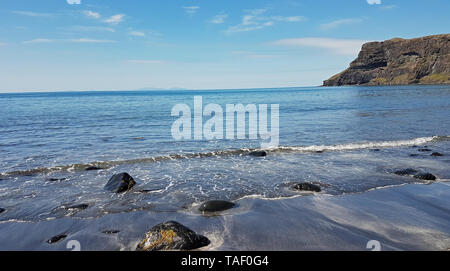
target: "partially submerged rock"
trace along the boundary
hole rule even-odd
[[[46,180],[49,182],[61,182],[67,180],[66,178],[50,178]]]
[[[87,204],[78,204],[80,205],[75,205],[67,207],[65,208],[68,210],[84,210],[88,208],[90,206]]]
[[[297,183],[290,186],[291,191],[292,190],[299,191],[320,192],[321,192],[321,187],[317,185],[310,183]]]
[[[147,234],[143,241],[140,242],[137,247],[137,250],[144,251],[176,250],[191,250],[206,246],[210,244],[209,239],[201,235],[197,234],[188,228],[175,221],[171,221],[154,226]]]
[[[414,174],[414,178],[422,180],[426,180],[433,181],[437,179],[433,174],[429,173],[419,173],[415,175]]]
[[[64,234],[60,234],[62,235],[58,235],[53,237],[46,241],[48,242],[46,243],[53,244],[65,239],[68,236]]]
[[[410,175],[414,175],[414,174],[418,173],[418,171],[414,169],[410,168],[406,168],[408,169],[399,170],[394,172],[394,174],[402,176]]]
[[[85,167],[85,171],[92,171],[103,170],[104,168],[94,166],[90,166],[86,168]]]
[[[438,152],[434,152],[430,155],[432,156],[439,157],[444,155]]]
[[[6,209],[2,208],[0,208],[0,214],[6,211]]]
[[[250,156],[259,157],[264,157],[268,155],[269,154],[265,151],[254,151],[249,153]]]
[[[125,192],[131,189],[136,183],[132,177],[127,173],[121,173],[112,176],[107,183],[104,188],[105,189],[112,192],[119,193]]]
[[[233,208],[235,205],[235,203],[227,201],[215,200],[211,201],[208,201],[204,203],[199,207],[199,211],[204,212],[218,212],[227,210]]]
[[[420,152],[431,152],[432,150],[428,148],[421,148],[417,150]]]

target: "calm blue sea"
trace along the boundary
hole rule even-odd
[[[292,182],[319,182],[324,188],[323,194],[336,195],[362,192],[381,187],[417,182],[412,178],[391,174],[397,169],[414,168],[433,173],[441,180],[450,179],[450,86],[339,87],[331,88],[322,87],[234,90],[121,91],[0,94],[0,207],[6,210],[0,217],[0,222],[16,223],[55,220],[71,217],[89,219],[116,213],[131,213],[144,210],[150,212],[178,212],[210,199],[238,200],[245,197],[276,198],[290,197],[296,194],[287,188]],[[182,102],[193,108],[194,96],[202,96],[204,105],[214,103],[225,108],[226,104],[279,104],[279,147],[268,150],[268,157],[249,157],[247,149],[260,148],[261,140],[174,140],[171,133],[172,123],[179,118],[170,116],[173,106]],[[125,195],[116,196],[104,191],[103,187],[112,175],[121,172],[129,172],[139,184]],[[89,209],[70,213],[64,206],[88,203]],[[84,171],[88,165],[95,165],[105,169],[96,171]],[[431,152],[444,153],[442,157],[430,156]],[[418,151],[426,146],[430,152]]]

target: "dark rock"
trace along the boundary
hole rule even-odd
[[[206,246],[210,244],[210,241],[206,237],[197,234],[188,228],[175,221],[170,221],[155,226],[147,233],[143,241],[138,244],[137,250],[144,251],[176,250],[191,250]]]
[[[254,152],[250,152],[249,155],[252,156],[259,157],[263,157],[267,156],[268,153],[265,151],[252,151]]]
[[[414,169],[410,168],[402,170],[399,170],[394,172],[394,174],[402,176],[410,175],[414,175],[414,174],[418,173],[418,171]]]
[[[379,149],[372,149],[372,151],[377,152],[382,151]]]
[[[116,234],[120,232],[120,230],[104,230],[106,231],[102,231],[102,233],[107,234]]]
[[[61,179],[55,178],[50,178],[45,181],[52,182],[61,182],[67,180],[66,178],[59,178]]]
[[[415,175],[414,174],[414,178],[422,180],[428,180],[433,181],[437,179],[433,174],[427,173],[420,173]]]
[[[321,192],[321,190],[320,186],[310,183],[299,183],[291,185],[291,190],[300,191],[320,192]]]
[[[430,152],[433,150],[426,148],[422,148],[417,150],[420,152]]]
[[[62,235],[58,235],[53,237],[48,240],[47,239],[47,243],[52,244],[56,243],[66,238],[67,236],[68,235],[60,234]]]
[[[438,152],[434,152],[430,155],[433,156],[439,157],[444,155]]]
[[[113,175],[105,186],[104,188],[109,191],[117,193],[120,193],[125,192],[131,189],[136,183],[132,177],[127,173],[122,173],[114,175]]]
[[[88,208],[90,206],[87,204],[80,204],[78,205],[70,206],[65,209],[69,210],[84,210]]]
[[[418,154],[411,154],[408,156],[412,157],[416,157],[420,155]]]
[[[199,207],[199,211],[204,212],[218,212],[227,210],[233,208],[235,205],[235,203],[227,201],[223,201],[215,200],[213,201],[208,201],[204,203]]]
[[[102,170],[105,168],[102,168],[94,166],[90,166],[90,167],[85,168],[85,171],[93,171]]]
[[[0,208],[0,214],[6,211],[4,208]]]
[[[450,84],[450,34],[443,34],[412,39],[406,39],[396,38],[381,42],[371,42],[364,44],[357,58],[350,65],[348,69],[338,74],[333,76],[328,80],[324,81],[324,86],[361,85],[394,85],[417,84]]]

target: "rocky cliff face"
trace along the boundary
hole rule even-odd
[[[397,38],[381,42],[370,42],[363,45],[361,50],[357,59],[353,61],[348,69],[332,77],[328,80],[324,81],[324,86],[359,85],[391,85],[414,84],[450,84],[450,34],[444,34],[412,39],[401,39]]]

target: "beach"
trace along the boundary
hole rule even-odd
[[[446,250],[450,248],[449,170],[450,140],[449,104],[450,90],[449,86],[396,86],[389,87],[294,88],[272,89],[192,91],[91,92],[0,94],[1,121],[0,156],[0,232],[0,250],[71,250],[75,241],[81,250],[134,250],[153,226],[169,221],[175,221],[206,237],[210,243],[197,249],[210,251],[221,250]],[[227,139],[175,140],[170,131],[177,118],[170,114],[176,104],[193,105],[194,97],[202,96],[204,105],[214,103],[225,109],[227,104],[279,104],[279,146],[261,148],[261,138]],[[120,193],[106,187],[116,174],[127,172],[133,183]],[[231,202],[235,205],[218,212],[206,213],[199,210],[201,204],[215,200]]]

